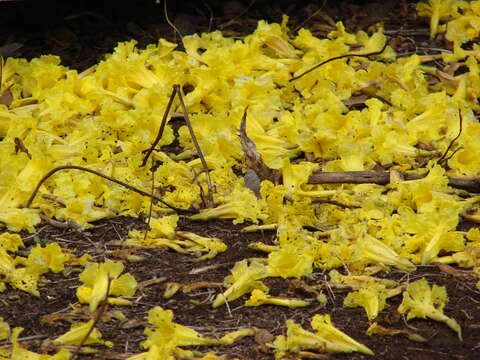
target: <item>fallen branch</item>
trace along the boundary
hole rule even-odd
[[[145,166],[149,157],[154,150],[161,138],[162,137],[169,113],[174,99],[177,94],[178,96],[182,110],[182,114],[190,134],[195,148],[204,169],[206,175],[207,191],[206,207],[210,208],[213,207],[213,187],[211,181],[208,167],[204,156],[197,140],[188,115],[179,84],[175,84],[163,116],[159,131],[156,138],[150,148],[144,151],[145,155],[142,162],[141,167]]]
[[[357,171],[335,172],[324,172],[318,169],[313,172],[308,181],[309,184],[360,184],[369,183],[385,185],[390,183],[391,173],[379,171]],[[241,122],[239,134],[242,147],[248,168],[254,171],[260,180],[258,181],[269,180],[276,183],[281,183],[281,173],[277,170],[271,169],[265,164],[254,143],[246,134],[246,120],[247,110],[246,108]],[[455,177],[449,178],[448,185],[454,188],[465,190],[474,193],[480,193],[480,176],[472,177]],[[397,172],[401,179],[405,181],[422,179],[429,173],[417,174]],[[452,140],[451,144],[458,138],[461,132],[461,123],[460,125],[460,131],[458,136]]]
[[[78,345],[76,350],[72,357],[72,360],[76,360],[78,357],[80,353],[81,349],[86,342],[93,331],[100,320],[106,309],[108,305],[108,296],[110,291],[112,278],[108,274],[108,279],[106,291],[105,296],[101,305],[97,312],[96,312],[92,323],[87,333],[86,334],[82,339]]]
[[[384,52],[388,44],[388,41],[385,41],[385,43],[383,47],[379,50],[374,52],[363,54],[357,54],[353,53],[351,54],[347,54],[331,58],[318,64],[298,75],[294,77],[289,80],[291,82],[296,80],[324,65],[332,61],[344,58],[351,57],[367,57],[375,55],[378,55]]]
[[[208,167],[205,158],[199,145],[192,127],[180,89],[180,85],[176,84],[177,85],[173,85],[174,90],[178,95],[180,102],[185,121],[189,130],[192,140],[198,155],[199,155],[201,162],[205,172],[207,184],[207,200],[205,205],[209,208],[213,207],[213,196],[212,185],[211,181]]]
[[[154,150],[163,135],[164,129],[165,128],[169,112],[176,94],[177,90],[178,89],[174,87],[163,116],[161,124],[156,138],[150,148],[144,151],[146,154],[143,159],[142,163],[139,167],[144,167],[145,166],[147,162],[149,157]]]
[[[71,165],[66,165],[64,166],[56,167],[43,176],[38,183],[24,206],[26,208],[30,207],[38,191],[43,183],[51,176],[55,173],[62,170],[70,169],[74,169],[83,171],[88,172],[108,180],[124,187],[141,195],[149,197],[175,211],[181,214],[191,214],[195,212],[178,208],[171,205],[154,195],[146,192],[139,189],[114,178],[108,176],[93,170],[79,166]]]
[[[462,133],[463,125],[463,121],[460,109],[459,111],[459,131],[455,138],[453,139],[452,139],[444,153],[437,162],[439,163],[437,164],[442,164],[442,162],[445,162],[445,165],[451,157],[452,157],[455,152],[447,158],[447,155],[450,150],[461,135]]]
[[[346,183],[355,184],[372,183],[382,185],[390,184],[390,172],[372,171],[358,171],[336,172],[323,172],[320,170],[315,170],[309,179],[308,184],[325,184]],[[480,193],[480,176],[476,176],[474,177],[455,177],[449,178],[449,186],[475,193]],[[405,181],[423,179],[428,174],[415,174],[399,172],[400,176],[402,176]]]

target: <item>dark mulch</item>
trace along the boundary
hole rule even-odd
[[[126,315],[127,321],[101,322],[98,327],[104,338],[114,342],[115,346],[110,350],[100,352],[95,358],[119,358],[124,354],[140,352],[139,343],[146,338],[143,333],[148,310],[157,305],[174,311],[176,322],[193,327],[206,335],[215,336],[243,327],[254,327],[266,330],[274,336],[285,332],[284,321],[291,318],[308,330],[311,318],[316,314],[330,313],[335,326],[369,347],[375,352],[374,358],[358,354],[332,355],[332,358],[357,359],[371,358],[382,359],[474,359],[480,345],[480,301],[479,292],[475,290],[475,279],[451,275],[442,271],[436,266],[424,266],[414,273],[392,272],[383,275],[396,280],[409,281],[425,277],[432,283],[446,286],[450,299],[444,312],[455,319],[462,325],[464,341],[460,342],[454,333],[443,324],[432,321],[412,320],[406,323],[396,310],[402,298],[396,297],[389,300],[390,306],[380,314],[379,323],[386,327],[411,331],[429,340],[425,343],[414,342],[403,336],[367,336],[364,331],[370,326],[362,308],[346,308],[341,305],[348,291],[324,288],[329,301],[324,305],[313,302],[310,307],[298,309],[281,308],[272,306],[250,307],[243,306],[246,296],[214,310],[210,304],[221,289],[213,287],[200,289],[186,294],[180,291],[170,299],[164,299],[163,294],[166,282],[177,282],[187,284],[203,281],[220,283],[237,260],[265,256],[248,248],[249,243],[257,241],[270,241],[273,233],[240,233],[241,226],[219,220],[196,224],[182,219],[178,229],[191,231],[201,235],[223,238],[229,249],[211,260],[196,263],[192,257],[165,250],[143,249],[133,252],[145,258],[140,263],[125,262],[127,271],[133,274],[139,283],[160,277],[160,282],[137,291],[131,307],[118,308]],[[51,339],[67,331],[72,322],[89,320],[87,313],[81,311],[72,316],[72,304],[77,304],[75,290],[80,284],[77,273],[67,270],[65,275],[47,274],[48,285],[41,287],[41,298],[35,298],[19,291],[9,289],[0,295],[4,306],[0,310],[0,315],[11,325],[25,327],[22,336],[42,335]],[[41,225],[35,237],[46,243],[55,241],[63,247],[76,249],[77,254],[88,253],[97,261],[102,262],[107,258],[116,259],[110,251],[118,250],[113,242],[126,238],[130,229],[145,229],[145,223],[140,219],[125,217],[99,221],[94,228],[81,232],[55,228],[50,225]],[[215,348],[216,353],[225,354],[230,358],[251,359],[272,359],[272,355],[252,338],[245,338],[232,346]],[[294,288],[292,280],[266,279],[272,295],[301,298],[313,300],[312,295]],[[305,282],[310,285],[323,284],[327,274],[316,271]],[[42,338],[27,343],[31,350],[40,351],[46,340]],[[43,316],[57,314],[49,324],[42,320]],[[205,269],[195,275],[190,272],[196,269]]]
[[[383,276],[404,281],[425,277],[432,283],[446,286],[450,299],[444,311],[462,325],[464,341],[460,342],[452,331],[442,323],[420,320],[406,321],[395,311],[402,298],[396,297],[389,300],[390,307],[383,311],[379,321],[387,327],[412,331],[426,338],[426,343],[413,342],[404,336],[366,336],[365,331],[369,325],[363,309],[342,307],[346,291],[324,289],[329,299],[327,304],[298,309],[288,309],[270,306],[243,307],[244,298],[231,302],[228,307],[212,308],[210,304],[221,288],[204,288],[186,294],[179,292],[170,299],[162,298],[166,282],[192,283],[202,281],[221,282],[237,260],[265,256],[248,248],[248,244],[255,241],[271,241],[273,233],[240,233],[241,227],[228,221],[197,223],[182,219],[179,228],[202,235],[220,237],[228,246],[228,250],[211,260],[196,263],[192,257],[165,250],[143,249],[134,252],[145,259],[139,263],[126,262],[126,269],[140,282],[158,278],[158,282],[139,290],[133,300],[134,305],[119,309],[126,315],[127,321],[100,322],[99,326],[104,338],[114,342],[115,347],[88,358],[118,358],[142,351],[138,345],[146,338],[143,333],[147,311],[157,305],[174,310],[176,322],[193,327],[207,335],[215,336],[240,327],[257,327],[275,335],[285,333],[285,319],[293,319],[308,330],[312,315],[330,313],[336,326],[375,352],[373,357],[356,354],[330,356],[339,359],[475,359],[480,351],[480,293],[475,288],[476,279],[444,273],[436,266],[425,266],[413,273],[392,272]],[[135,38],[141,46],[157,41],[161,37],[174,41],[179,38],[165,21],[162,7],[153,1],[88,1],[64,2],[44,1],[0,2],[0,55],[31,58],[45,54],[59,54],[64,65],[81,70],[95,64],[119,42]],[[323,36],[330,30],[329,19],[317,11],[324,1],[212,1],[169,1],[170,16],[183,34],[221,29],[229,36],[240,36],[253,30],[258,19],[280,21],[283,13],[291,15],[291,28],[306,27],[319,36]],[[69,316],[77,303],[74,290],[80,285],[77,272],[68,269],[62,274],[47,274],[48,284],[40,288],[41,298],[36,298],[11,288],[0,294],[0,315],[12,326],[25,327],[22,337],[39,336],[22,344],[32,350],[41,351],[48,348],[47,339],[52,339],[68,330],[71,323],[89,319],[84,311]],[[323,8],[333,21],[344,20],[349,30],[366,29],[375,22],[383,20],[392,45],[401,55],[408,55],[415,51],[419,53],[435,53],[434,47],[449,46],[440,38],[430,42],[426,24],[415,16],[413,1],[326,1]],[[93,228],[82,232],[55,228],[46,224],[40,224],[35,235],[23,234],[27,245],[34,245],[34,240],[45,243],[56,241],[63,247],[75,249],[78,255],[87,252],[97,261],[115,257],[113,251],[118,249],[112,242],[125,239],[130,229],[145,229],[145,219],[121,217],[97,222]],[[259,339],[245,338],[231,347],[215,347],[217,353],[242,359],[273,359]],[[272,295],[308,298],[313,296],[295,289],[291,280],[267,279]],[[326,274],[316,271],[305,282],[310,285],[324,283]],[[205,267],[204,271],[191,275],[191,270]]]

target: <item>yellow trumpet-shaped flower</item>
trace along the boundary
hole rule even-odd
[[[444,323],[457,333],[460,340],[462,340],[462,335],[461,328],[455,319],[450,318],[443,313],[443,309],[448,299],[445,287],[434,285],[430,288],[427,279],[423,278],[409,284],[407,289],[403,294],[403,300],[398,309],[399,313],[407,313],[407,320],[417,317],[420,318],[429,318]]]
[[[229,287],[224,293],[217,295],[217,296],[213,303],[213,307],[218,307],[222,305],[227,301],[232,301],[255,289],[259,289],[267,293],[268,287],[258,280],[268,276],[268,270],[265,265],[257,261],[252,261],[249,265],[247,260],[242,260],[244,261],[237,262],[231,271],[231,275],[226,277],[224,281],[225,285]]]
[[[76,323],[72,325],[71,330],[53,340],[54,345],[79,345],[83,342],[84,345],[95,344],[101,344],[110,347],[114,345],[109,341],[102,340],[102,335],[98,329],[93,329],[90,333],[85,341],[84,340],[93,324],[93,319],[85,323]]]
[[[275,297],[269,295],[259,289],[254,289],[251,294],[251,296],[245,303],[246,306],[258,306],[262,305],[267,304],[282,306],[294,308],[298,307],[302,307],[309,306],[310,302],[297,299],[291,299],[287,298]]]
[[[107,298],[108,295],[123,296],[133,296],[136,290],[137,283],[134,277],[128,273],[121,275],[125,266],[120,262],[115,262],[108,259],[104,264],[92,263],[87,263],[84,270],[80,275],[80,280],[85,284],[77,288],[77,296],[82,303],[89,303],[89,308],[91,312],[95,311],[100,303]],[[109,287],[108,294],[106,293]],[[110,281],[110,287],[108,284]]]
[[[292,352],[297,353],[304,349],[313,349],[322,352],[342,353],[359,352],[368,355],[373,355],[373,352],[367,347],[357,342],[347,335],[334,327],[328,315],[315,315],[311,322],[312,327],[318,332],[315,333],[309,332],[291,320],[286,320],[287,330],[287,336],[279,335],[270,346],[275,349],[275,359],[282,359],[287,352]]]

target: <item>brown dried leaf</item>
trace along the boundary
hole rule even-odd
[[[32,158],[28,150],[20,138],[16,137],[14,138],[15,148],[15,153],[17,154],[19,151],[25,153],[29,159],[33,159]],[[1,102],[1,96],[0,98],[0,104]]]
[[[463,66],[465,66],[465,64],[464,63],[454,62],[455,63],[450,63],[443,68],[443,72],[451,76],[453,76],[458,69]]]
[[[190,275],[197,274],[208,271],[218,269],[218,268],[230,266],[233,263],[218,263],[220,264],[215,264],[192,269],[189,273]]]
[[[435,73],[442,83],[447,86],[455,89],[458,87],[459,81],[457,78],[445,72],[441,71],[437,69]]]
[[[6,88],[0,96],[0,105],[4,105],[8,107],[10,106],[13,100],[13,95],[10,89],[14,85],[10,85],[10,86]]]
[[[440,263],[435,262],[434,264],[439,268],[439,270],[447,274],[457,277],[463,277],[467,275],[465,273],[461,271],[456,269],[448,264]]]
[[[182,290],[184,293],[188,293],[198,289],[205,288],[215,288],[217,289],[222,287],[224,283],[218,282],[213,282],[201,281],[199,282],[195,282],[187,285],[183,285]]]
[[[106,251],[107,254],[112,256],[112,257],[116,258],[130,262],[140,262],[145,260],[145,257],[137,255],[134,254],[132,250],[128,249],[118,249],[120,250],[116,250]]]
[[[260,180],[269,180],[274,183],[278,183],[280,179],[280,172],[276,170],[269,168],[264,162],[261,156],[256,149],[255,143],[247,136],[246,131],[246,124],[247,110],[246,108],[241,122],[239,132],[240,140],[245,157],[248,168],[254,171]]]
[[[369,97],[366,95],[359,95],[357,96],[353,96],[348,99],[341,101],[348,107],[350,107],[358,105],[363,105],[365,102]]]
[[[135,328],[142,327],[145,325],[145,321],[138,319],[133,319],[125,322],[120,325],[120,328],[125,329],[131,329]]]
[[[160,277],[158,278],[154,278],[138,283],[138,287],[141,289],[143,289],[149,286],[155,285],[163,282],[168,278],[164,277]]]
[[[410,340],[423,343],[423,342],[427,342],[428,340],[422,336],[414,332],[409,330],[397,329],[386,328],[382,326],[377,323],[375,327],[375,332],[374,330],[373,334],[388,335],[388,336],[403,335],[410,339]]]
[[[254,337],[255,342],[260,345],[265,345],[265,344],[273,341],[274,339],[274,335],[269,332],[268,330],[264,329],[257,329],[255,334]]]

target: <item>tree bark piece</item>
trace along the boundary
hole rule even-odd
[[[355,184],[372,183],[382,185],[390,184],[390,172],[370,171],[358,171],[336,172],[323,172],[319,170],[315,170],[309,179],[308,184],[325,184],[346,183]],[[457,177],[449,178],[449,186],[475,193],[480,193],[480,176],[475,177],[469,177],[459,178]],[[404,180],[417,180],[425,177],[427,174],[414,174],[401,172],[400,174]]]

